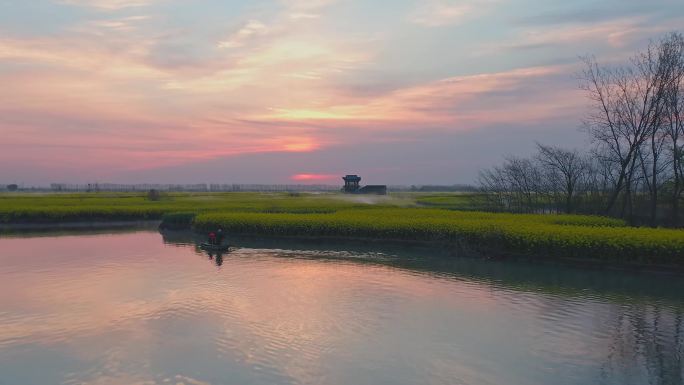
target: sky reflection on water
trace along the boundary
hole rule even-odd
[[[473,384],[680,384],[684,377],[682,363],[684,339],[684,305],[682,280],[675,276],[585,270],[568,267],[448,258],[428,249],[354,245],[309,246],[285,241],[237,240],[241,248],[223,256],[220,266],[183,238],[163,237],[156,232],[0,238],[0,384]]]

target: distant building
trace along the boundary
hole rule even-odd
[[[387,186],[385,185],[366,185],[359,189],[358,192],[360,194],[370,194],[383,195],[387,195]]]
[[[361,178],[357,175],[347,175],[342,178],[344,180],[345,184],[343,188],[344,193],[356,193],[359,191]]]
[[[355,194],[366,194],[387,195],[387,185],[369,185],[361,187],[360,184],[361,178],[357,175],[347,175],[341,178],[344,180],[345,184],[342,190],[346,193]]]

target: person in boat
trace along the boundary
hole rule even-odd
[[[216,232],[216,245],[222,245],[224,234],[222,228],[219,227]]]
[[[208,235],[208,243],[211,245],[216,245],[216,233],[212,231]]]

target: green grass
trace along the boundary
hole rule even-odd
[[[394,197],[345,196],[334,194],[306,194],[210,193],[200,194],[180,193],[168,194],[156,201],[148,200],[145,194],[90,193],[86,194],[0,194],[0,223],[60,223],[64,222],[161,219],[172,228],[183,228],[192,222],[197,230],[206,231],[221,226],[231,232],[293,236],[351,237],[368,239],[409,240],[445,243],[459,243],[498,253],[517,253],[546,257],[582,258],[650,264],[684,265],[684,230],[675,230],[627,227],[622,221],[601,217],[570,215],[505,214],[461,210],[471,208],[467,203],[472,197],[466,194],[405,194]],[[427,208],[424,202],[433,202]]]
[[[454,210],[475,210],[481,206],[480,194],[470,193],[439,193],[435,194],[421,194],[416,197],[416,203],[423,206],[436,208],[440,208]]]

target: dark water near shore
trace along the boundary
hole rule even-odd
[[[354,243],[318,244],[278,240],[234,239],[240,248],[218,258],[199,251],[186,233],[163,236],[153,231],[0,237],[0,385],[83,384],[465,384],[473,385],[598,384],[682,384],[684,380],[684,279],[679,275],[597,270],[567,266],[457,258],[441,250],[415,246]]]

